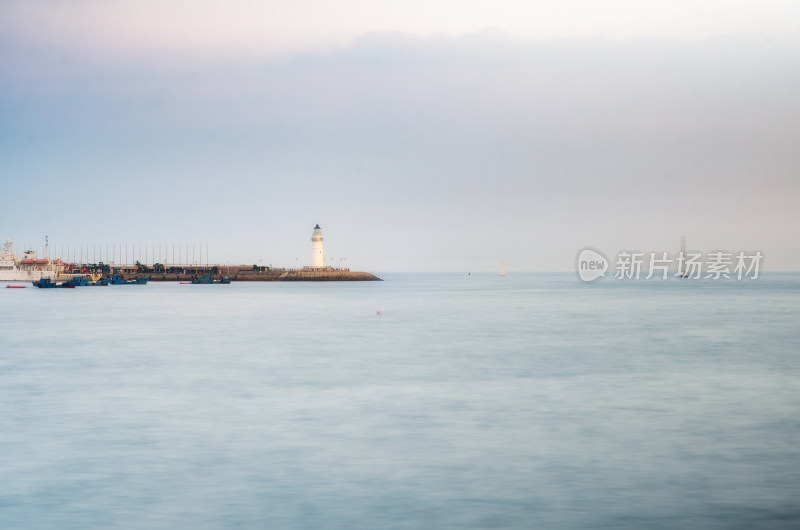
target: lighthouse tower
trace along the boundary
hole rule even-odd
[[[313,235],[311,237],[313,253],[312,258],[312,267],[321,269],[324,267],[323,246],[323,239],[320,226],[317,224],[314,229]]]

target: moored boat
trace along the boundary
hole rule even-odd
[[[106,286],[109,284],[96,281],[88,281],[85,276],[76,276],[71,279],[63,284],[61,285],[68,287],[93,286]]]
[[[125,280],[122,276],[118,275],[112,275],[111,279],[103,279],[98,281],[97,284],[108,285],[145,285],[149,281],[150,277],[141,277],[131,280]]]
[[[191,281],[192,284],[230,284],[233,278],[227,277],[219,279],[213,279],[212,275],[206,274],[207,275],[195,276]]]
[[[67,282],[59,284],[49,278],[44,278],[31,282],[35,287],[42,288],[73,288],[76,286],[67,283]]]
[[[63,269],[63,264],[58,260],[53,261],[48,258],[37,258],[34,252],[30,250],[23,253],[22,259],[13,252],[13,240],[7,239],[4,243],[0,255],[0,281],[35,281],[45,278],[55,280],[61,269]]]

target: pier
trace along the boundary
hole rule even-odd
[[[89,266],[73,266],[73,272],[91,272],[100,273],[102,278],[109,278],[113,275],[119,275],[128,280],[144,277],[149,277],[151,281],[189,281],[196,276],[211,275],[213,279],[232,278],[233,281],[351,281],[383,281],[371,273],[331,267],[315,268],[290,269],[250,266],[224,266],[220,265],[160,267],[154,268],[142,266],[125,266],[112,269],[104,267],[100,270]]]
[[[367,272],[352,271],[346,267],[324,266],[321,229],[317,223],[312,236],[313,252],[312,267],[290,269],[256,265],[240,265],[236,266],[209,264],[209,244],[144,244],[66,245],[66,255],[63,243],[59,252],[53,252],[62,257],[51,259],[51,247],[49,236],[45,236],[44,256],[37,260],[35,250],[30,250],[24,253],[21,263],[33,267],[46,265],[54,268],[60,275],[90,274],[95,277],[109,279],[116,274],[127,281],[149,276],[150,281],[190,281],[197,276],[210,276],[215,280],[230,278],[234,281],[382,281],[377,276]],[[11,254],[11,240],[6,240],[7,254]],[[347,263],[342,257],[339,262]],[[104,253],[106,263],[102,262]]]

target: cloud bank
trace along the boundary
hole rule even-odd
[[[658,38],[619,40],[580,38],[539,41],[514,39],[501,32],[486,31],[459,37],[420,37],[400,32],[363,34],[348,47],[276,58],[268,54],[120,56],[114,62],[7,37],[2,44],[0,152],[3,188],[13,200],[0,217],[16,239],[39,240],[42,233],[76,242],[209,241],[218,261],[258,256],[268,263],[291,266],[310,258],[308,235],[315,222],[324,226],[329,255],[372,270],[495,269],[499,260],[508,260],[509,269],[569,270],[579,247],[589,244],[612,253],[621,249],[672,250],[683,233],[695,249],[763,250],[773,268],[799,268],[800,257],[790,244],[792,228],[800,224],[797,208],[800,128],[800,50],[793,43],[758,34],[708,38],[691,42]],[[35,223],[21,222],[30,211],[37,211]]]

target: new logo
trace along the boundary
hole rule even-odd
[[[607,258],[597,250],[587,247],[579,251],[576,262],[576,271],[580,279],[586,282],[590,282],[603,277],[609,265]]]

